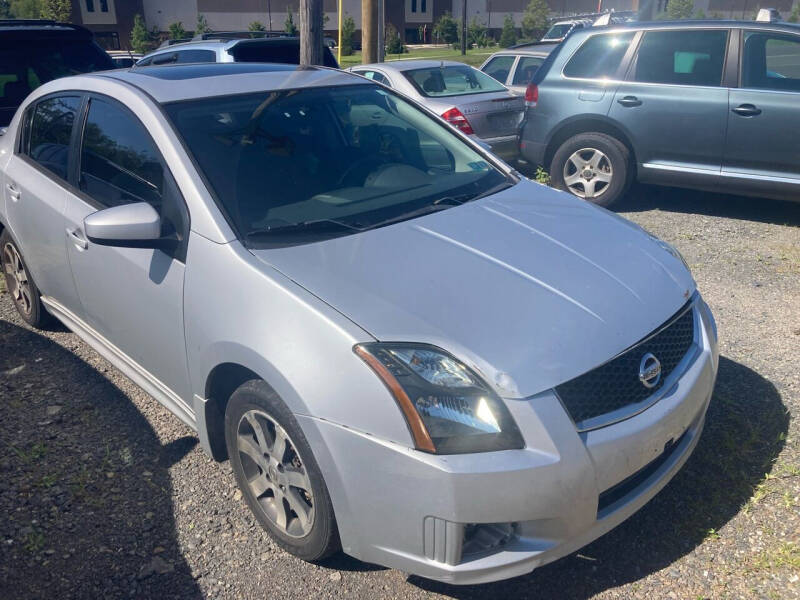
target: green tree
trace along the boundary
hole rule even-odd
[[[298,29],[294,22],[291,7],[290,5],[287,9],[287,17],[284,24],[285,30],[286,33],[292,36],[298,35]]]
[[[42,18],[48,19],[60,22],[69,22],[71,18],[71,0],[41,0],[41,12]]]
[[[187,34],[183,26],[181,20],[170,24],[168,28],[169,38],[173,40],[183,39],[187,37]]]
[[[518,39],[518,36],[513,17],[508,13],[505,18],[499,43],[500,47],[507,48],[516,44]]]
[[[666,11],[667,18],[671,20],[691,19],[694,12],[694,4],[693,0],[669,0]]]
[[[530,38],[538,38],[542,36],[546,30],[548,25],[548,17],[550,10],[546,0],[531,0],[524,11],[521,25],[523,36]]]
[[[152,35],[147,29],[144,19],[141,14],[136,14],[134,18],[134,23],[131,32],[130,41],[131,49],[135,52],[144,54],[153,48],[154,44]]]
[[[705,20],[707,17],[705,13],[702,9],[698,9],[694,14],[693,19],[698,20]]]
[[[11,0],[9,7],[9,12],[14,18],[23,19],[37,19],[42,18],[42,14],[43,4],[42,0]]]
[[[352,17],[346,14],[345,15],[342,24],[342,28],[341,35],[342,39],[341,44],[341,52],[343,56],[349,56],[353,54],[353,37],[355,33],[355,23]]]
[[[449,12],[445,12],[440,18],[433,28],[433,34],[438,41],[450,44],[457,42],[459,38],[459,26],[455,19],[451,16]]]
[[[387,24],[385,35],[386,39],[386,54],[401,54],[407,51],[396,28],[392,24]]]
[[[800,2],[794,6],[794,7],[788,19],[789,22],[794,23],[798,23],[800,20]]]
[[[264,24],[258,21],[254,21],[249,24],[248,29],[249,31],[253,32],[257,32],[266,31],[266,28]]]
[[[209,33],[212,31],[204,15],[198,12],[197,23],[195,29],[195,35],[201,35],[205,33]]]
[[[474,17],[468,27],[468,45],[471,47],[476,46],[482,48],[488,47],[488,30],[482,23],[478,22],[477,17]]]

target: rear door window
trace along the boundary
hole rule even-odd
[[[544,61],[543,57],[522,56],[520,59],[515,71],[512,83],[512,85],[526,85],[530,83],[537,71]]]
[[[492,58],[482,69],[483,72],[492,77],[501,83],[505,84],[515,61],[516,57],[512,55],[505,55]]]
[[[635,32],[625,32],[594,35],[586,40],[582,46],[571,57],[564,68],[563,72],[565,76],[574,78],[595,79],[612,79],[616,77],[623,58],[634,37]]]
[[[216,62],[216,53],[212,50],[193,49],[191,50],[182,50],[177,53],[177,63],[201,63]]]
[[[769,32],[746,31],[742,64],[742,87],[746,88],[788,91],[800,92],[800,36],[791,35]]]
[[[75,120],[80,104],[80,96],[59,96],[40,101],[33,107],[28,128],[27,139],[23,141],[23,153],[28,155],[32,160],[61,178],[66,180],[69,161],[70,147],[70,141]]]
[[[728,35],[728,30],[680,30],[646,31],[638,50],[633,80],[638,82],[700,86],[720,86],[722,78]]]

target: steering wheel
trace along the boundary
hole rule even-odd
[[[351,165],[346,168],[336,184],[340,187],[346,187],[362,185],[369,174],[376,168],[380,166],[385,162],[383,158],[378,156],[366,156],[354,161]]]

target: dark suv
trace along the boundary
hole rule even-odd
[[[674,23],[666,22],[594,29],[574,33],[547,58],[526,91],[527,111],[521,134],[521,154],[527,161],[545,166],[556,186],[605,207],[620,198],[634,178],[645,183],[714,190],[781,199],[800,200],[800,27],[788,24],[747,22],[699,21]]]
[[[45,82],[64,76],[114,68],[113,60],[93,40],[93,33],[80,26],[43,20],[0,20],[0,126],[8,125],[16,110],[26,96],[34,89]]]

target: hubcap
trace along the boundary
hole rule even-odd
[[[570,192],[579,197],[587,199],[597,198],[607,190],[612,180],[613,172],[611,162],[607,156],[599,150],[592,148],[584,148],[573,153],[565,163],[563,171],[563,179]]]
[[[310,533],[314,520],[314,508],[311,482],[306,468],[293,442],[284,429],[267,413],[257,410],[251,410],[244,414],[239,423],[237,431],[237,445],[249,492],[266,517],[285,534],[294,537],[301,537]]]
[[[6,276],[6,280],[11,296],[19,310],[26,315],[30,315],[32,308],[32,296],[28,276],[21,258],[17,250],[13,244],[7,243],[3,250],[3,265]]]

